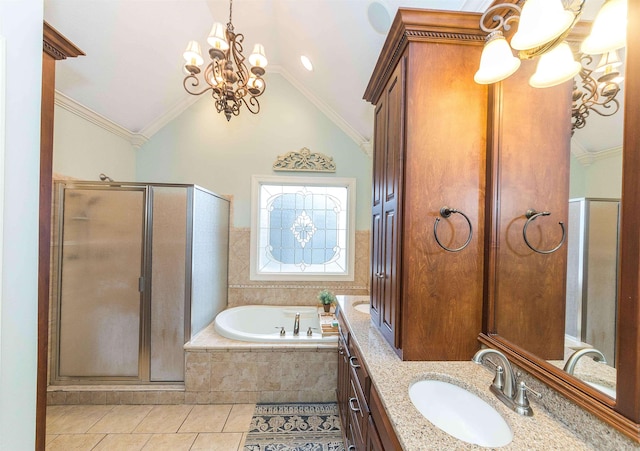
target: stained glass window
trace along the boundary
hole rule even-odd
[[[352,276],[351,272],[350,228],[353,228],[351,193],[354,180],[319,178],[279,178],[254,179],[254,211],[257,210],[257,220],[252,234],[257,238],[253,240],[252,278],[269,279],[271,275],[289,275],[299,279],[305,275],[315,279],[319,276]]]

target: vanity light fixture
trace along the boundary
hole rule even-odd
[[[514,73],[520,65],[520,60],[540,57],[535,72],[529,80],[531,86],[541,88],[558,85],[579,75],[578,79],[574,84],[572,122],[572,131],[583,127],[590,110],[607,117],[618,111],[619,105],[615,97],[619,91],[622,80],[618,68],[620,64],[615,51],[626,45],[626,22],[627,0],[607,0],[598,13],[592,27],[590,35],[585,39],[580,48],[579,61],[575,61],[573,52],[565,40],[580,17],[585,0],[526,0],[521,8],[522,1],[496,4],[485,11],[480,20],[480,28],[488,33],[480,62],[480,66],[473,79],[480,84],[491,84],[505,79]],[[514,21],[519,22],[518,29],[508,45],[502,31],[509,31]],[[594,71],[585,66],[592,61],[592,55],[603,54],[603,60]],[[605,73],[594,80],[592,74],[600,70]],[[519,51],[517,57],[513,56],[512,49]],[[506,10],[504,14],[495,13]]]
[[[235,33],[232,21],[232,0],[230,0],[229,15],[229,21],[225,27],[219,22],[214,23],[207,41],[211,47],[208,52],[211,60],[205,68],[202,74],[202,80],[198,77],[201,72],[200,66],[204,63],[201,51],[200,44],[196,41],[190,41],[183,55],[186,62],[183,68],[187,74],[183,81],[183,85],[188,94],[197,95],[210,91],[218,113],[224,112],[228,122],[232,115],[236,116],[240,115],[240,109],[243,103],[251,113],[256,114],[261,110],[258,98],[265,91],[266,83],[262,77],[265,73],[265,68],[268,62],[262,45],[257,43],[248,59],[251,68],[247,70],[246,59],[243,54],[243,48],[244,34]],[[202,81],[204,88],[199,90]]]

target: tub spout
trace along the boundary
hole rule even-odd
[[[295,315],[294,326],[293,335],[297,336],[298,334],[299,336],[300,322],[300,314],[298,311]]]

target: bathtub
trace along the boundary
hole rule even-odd
[[[246,305],[227,309],[217,315],[214,322],[214,328],[217,333],[227,338],[243,341],[277,343],[329,343],[337,341],[337,336],[322,336],[319,322],[318,311],[317,307],[301,306]],[[296,313],[300,313],[300,327],[298,336],[293,335],[294,322]],[[286,334],[281,335],[280,331],[283,326]],[[306,335],[310,326],[312,335]]]

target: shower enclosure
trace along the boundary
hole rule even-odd
[[[200,187],[191,185],[60,181],[55,184],[52,273],[52,307],[50,375],[52,384],[103,383],[171,383],[184,381],[184,343],[213,320],[216,314],[226,307],[229,222],[229,201]]]

